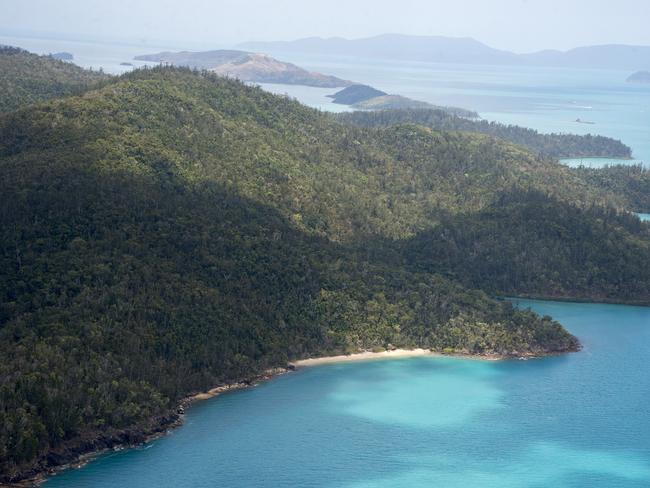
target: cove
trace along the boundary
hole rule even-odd
[[[226,394],[190,408],[184,426],[145,447],[103,455],[80,469],[68,470],[48,480],[46,488],[115,487],[345,487],[475,487],[538,488],[550,486],[575,487],[650,487],[650,379],[647,362],[650,355],[650,308],[612,305],[515,300],[518,306],[555,317],[580,338],[585,348],[580,353],[527,361],[514,360],[497,362],[432,357],[336,364],[302,369],[251,389]]]

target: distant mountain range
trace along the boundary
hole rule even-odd
[[[215,50],[202,52],[163,52],[155,54],[137,56],[133,59],[144,61],[151,61],[211,71],[219,75],[232,77],[244,81],[300,85],[329,88],[350,86],[352,82],[335,77],[308,71],[290,63],[283,62],[266,55],[253,53],[237,50]]]
[[[528,54],[521,54],[495,49],[472,38],[455,38],[436,36],[414,36],[395,34],[385,34],[373,37],[351,40],[340,38],[309,38],[284,42],[251,42],[240,45],[239,48],[272,54],[285,53],[316,54],[404,60],[413,61],[476,64],[529,65],[543,66],[637,70],[650,69],[650,46],[606,45],[581,47],[567,51],[546,50]]]

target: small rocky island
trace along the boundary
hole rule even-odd
[[[650,84],[650,71],[640,71],[635,73],[628,77],[626,81],[629,83]]]
[[[332,103],[347,105],[353,105],[378,97],[387,95],[387,93],[367,85],[359,84],[354,84],[343,89],[334,94],[327,96],[332,99]]]
[[[404,109],[417,109],[434,108],[434,106],[426,102],[422,102],[398,95],[392,95],[367,85],[356,84],[347,87],[337,93],[327,96],[333,99],[333,103],[348,105],[354,108],[364,110]]]

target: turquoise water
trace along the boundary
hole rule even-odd
[[[642,221],[650,221],[650,214],[644,213],[639,213],[637,214]]]
[[[421,358],[330,365],[300,370],[249,390],[226,394],[190,409],[185,426],[144,448],[108,454],[80,469],[68,471],[49,480],[46,488],[117,487],[229,487],[285,487],[344,488],[423,487],[536,488],[549,487],[639,488],[650,486],[650,379],[647,373],[650,354],[650,308],[519,300],[519,305],[556,317],[581,338],[585,349],[580,353],[538,360],[493,362],[445,358]]]

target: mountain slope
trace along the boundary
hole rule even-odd
[[[54,98],[80,93],[93,85],[108,78],[101,73],[89,71],[67,62],[61,61],[49,56],[41,56],[33,54],[18,48],[0,46],[0,112],[7,112],[34,103]]]
[[[586,299],[593,301],[610,301],[613,294],[622,294],[624,302],[647,304],[650,297],[650,260],[641,256],[650,256],[649,226],[641,223],[637,217],[595,207],[585,211],[561,204],[548,196],[534,192],[514,191],[503,195],[498,203],[479,212],[442,219],[439,225],[416,236],[405,243],[405,255],[416,271],[441,273],[470,287],[476,287],[495,294],[556,298]],[[615,275],[610,272],[612,267],[617,268]]]
[[[387,171],[401,164],[387,152],[370,152],[371,142],[313,110],[233,81],[172,68],[133,72],[82,96],[49,102],[0,117],[0,351],[5,360],[0,365],[0,471],[5,481],[66,461],[95,446],[142,440],[142,434],[173,422],[175,405],[183,395],[234,380],[242,380],[293,358],[389,345],[444,348],[471,353],[524,354],[575,351],[578,342],[555,321],[515,309],[434,273],[406,270],[392,243],[380,236],[410,235],[429,218],[403,178],[394,179]],[[392,135],[396,140],[407,134],[440,144],[440,151],[471,142],[470,138],[434,136],[418,128],[404,127]],[[450,200],[450,208],[478,205]],[[360,245],[362,235],[376,240]],[[404,219],[411,211],[421,217]]]

